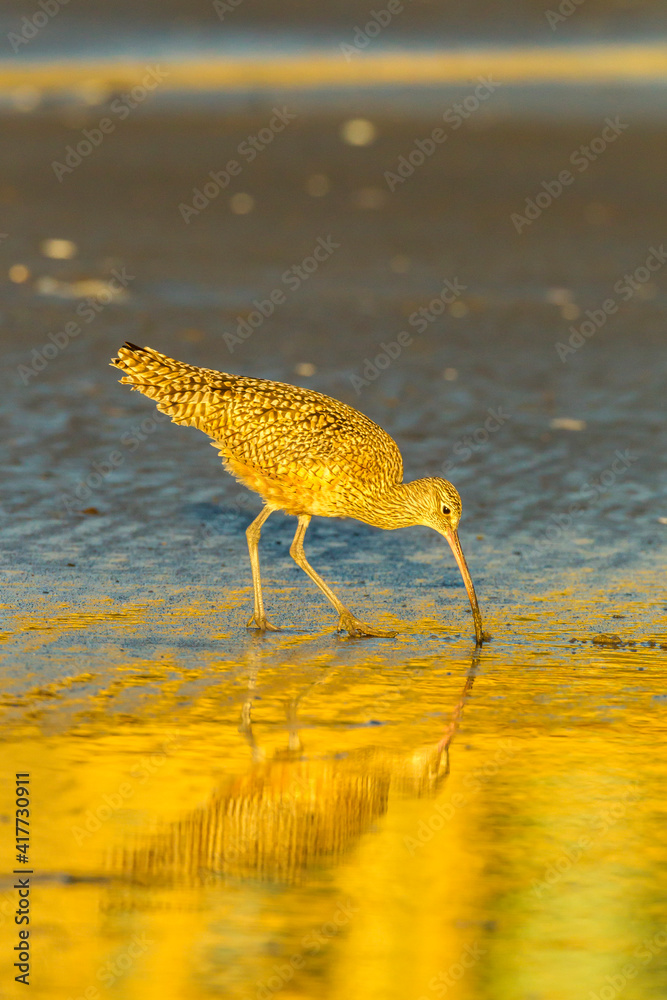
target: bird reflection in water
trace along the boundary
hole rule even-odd
[[[390,793],[415,797],[433,796],[440,790],[449,770],[449,749],[459,727],[465,704],[473,685],[479,657],[476,652],[447,727],[434,744],[405,753],[376,746],[357,749],[340,757],[308,758],[301,743],[297,718],[298,704],[321,680],[316,681],[287,706],[288,743],[269,760],[265,760],[255,738],[251,713],[258,667],[250,669],[248,694],[242,708],[240,729],[250,748],[253,764],[245,774],[227,779],[205,804],[163,829],[119,850],[111,862],[115,872],[135,882],[152,884],[177,880],[204,884],[221,876],[251,877],[267,882],[298,883],[311,866],[341,857],[387,811]]]

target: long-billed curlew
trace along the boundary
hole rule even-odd
[[[392,637],[398,634],[361,622],[349,611],[307,561],[302,544],[312,516],[351,517],[386,530],[425,524],[447,538],[463,577],[472,608],[477,645],[489,637],[484,633],[475,591],[457,534],[462,502],[454,485],[440,478],[425,478],[404,484],[402,458],[394,440],[374,422],[351,407],[323,394],[283,383],[234,375],[188,365],[148,348],[125,343],[111,363],[126,374],[120,381],[154,399],[159,410],[170,416],[175,423],[195,426],[211,437],[228,471],[265,501],[264,509],[246,530],[254,589],[254,612],[248,623],[262,630],[279,630],[266,619],[261,588],[258,545],[262,525],[273,511],[280,510],[299,518],[290,554],[334,606],[340,616],[338,631],[347,630],[350,635]]]

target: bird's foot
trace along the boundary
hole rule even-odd
[[[280,627],[274,625],[268,621],[265,615],[259,615],[256,613],[253,614],[247,623],[247,627],[249,628],[254,625],[254,626],[261,631],[281,631]]]
[[[350,636],[367,636],[392,638],[399,634],[395,631],[381,629],[364,622],[357,619],[350,613],[343,613],[340,618],[337,632],[347,631]]]

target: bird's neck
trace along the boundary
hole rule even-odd
[[[419,522],[416,502],[421,491],[418,480],[410,483],[388,484],[382,492],[374,495],[372,504],[365,505],[364,515],[358,518],[374,526],[386,529],[393,529],[411,526]]]

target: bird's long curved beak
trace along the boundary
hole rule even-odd
[[[484,640],[484,635],[481,616],[474,587],[460,543],[456,529],[445,529],[440,531],[448,541],[460,570],[470,602],[473,616],[476,640],[476,645],[481,646]]]

